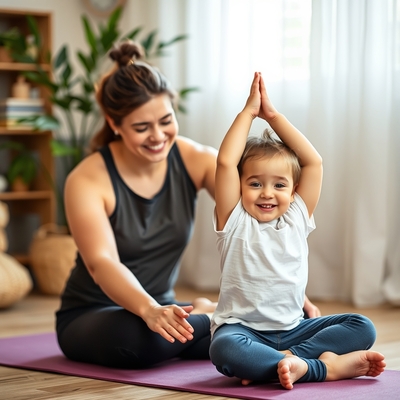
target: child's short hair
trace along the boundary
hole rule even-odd
[[[270,159],[276,155],[283,157],[288,163],[292,170],[292,174],[294,185],[297,185],[299,181],[301,172],[301,167],[297,156],[294,151],[283,143],[279,138],[273,137],[275,133],[272,129],[266,129],[263,133],[262,137],[253,137],[255,136],[248,137],[244,151],[238,165],[239,176],[242,176],[243,166],[248,159],[256,157],[261,158],[266,158]]]

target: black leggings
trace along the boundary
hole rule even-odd
[[[75,310],[57,315],[57,332],[59,345],[64,354],[71,360],[97,364],[117,368],[144,368],[169,359],[177,357],[189,359],[209,359],[210,331],[210,319],[205,315],[192,315],[187,319],[194,329],[193,339],[183,344],[177,340],[173,343],[169,342],[159,334],[151,331],[143,320],[139,317],[118,306],[108,306],[87,309],[79,311]]]

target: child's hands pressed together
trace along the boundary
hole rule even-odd
[[[260,110],[258,116],[259,117],[269,122],[275,119],[278,113],[268,96],[263,78],[260,73],[260,82],[259,87],[261,98],[261,103]]]
[[[249,96],[247,100],[243,111],[248,112],[250,113],[253,119],[254,119],[259,116],[261,104],[261,94],[260,87],[261,73],[259,72],[255,72],[253,80],[251,87]]]

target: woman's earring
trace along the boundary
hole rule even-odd
[[[116,129],[114,132],[115,135],[119,135],[119,133]]]

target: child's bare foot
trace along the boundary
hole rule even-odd
[[[277,369],[279,380],[282,386],[286,389],[292,389],[295,382],[303,376],[307,372],[308,368],[307,363],[303,360],[296,356],[290,355],[286,355],[278,364],[278,369]]]
[[[212,314],[215,310],[217,304],[216,302],[212,302],[208,299],[206,298],[200,297],[193,300],[192,304],[194,308],[191,314]]]
[[[252,380],[246,379],[241,379],[241,381],[242,385],[246,386],[253,382]],[[286,350],[282,350],[284,351],[278,351],[281,353],[287,355],[294,355],[290,352],[292,351]]]
[[[327,375],[326,380],[330,381],[342,379],[347,379],[362,376],[370,376],[375,377],[381,374],[384,370],[386,363],[382,354],[374,351],[355,351],[341,356],[331,352],[325,352],[318,358],[325,363],[327,367]]]

